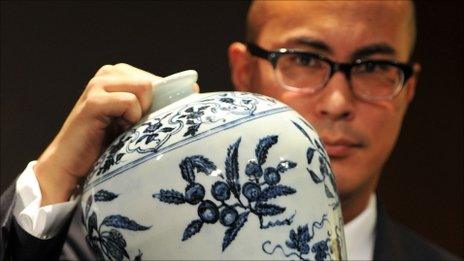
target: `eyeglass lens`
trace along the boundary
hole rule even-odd
[[[322,60],[315,56],[306,55],[301,54],[287,54],[283,55],[277,60],[276,71],[278,79],[284,87],[298,91],[305,92],[313,92],[323,87],[327,82],[331,74],[331,67],[328,61]],[[365,62],[352,67],[350,73],[350,82],[355,93],[360,96],[373,99],[382,98],[389,98],[396,94],[401,87],[404,77],[400,68],[390,64],[370,62]]]

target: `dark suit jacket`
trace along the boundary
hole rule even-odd
[[[97,259],[93,254],[86,242],[83,229],[80,223],[82,212],[79,205],[76,210],[72,220],[67,223],[58,235],[51,239],[45,240],[38,239],[30,235],[19,226],[16,222],[12,212],[14,205],[15,186],[14,183],[1,195],[0,202],[0,220],[1,224],[0,243],[0,260],[35,260],[41,257],[47,257],[47,260],[54,260],[58,259],[67,260],[95,260]],[[374,250],[374,260],[460,260],[441,248],[428,242],[418,235],[403,226],[392,221],[388,216],[379,202],[376,229],[376,238]]]

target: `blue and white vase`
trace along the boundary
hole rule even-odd
[[[327,155],[313,127],[297,113],[283,103],[262,95],[240,92],[222,92],[193,94],[167,105],[171,101],[187,95],[197,77],[195,71],[187,71],[163,79],[158,85],[154,105],[164,108],[156,108],[133,127],[118,137],[95,164],[83,187],[82,208],[84,212],[83,223],[87,232],[87,241],[101,259],[114,260],[170,259],[257,260],[285,259],[322,260],[346,259],[342,216],[334,178]]]

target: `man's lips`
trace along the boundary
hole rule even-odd
[[[347,139],[322,139],[325,146],[325,148],[330,158],[341,158],[349,156],[353,151],[362,147],[362,143],[354,141]]]

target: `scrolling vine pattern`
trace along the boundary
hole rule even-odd
[[[336,237],[332,237],[332,233],[328,229],[326,238],[311,245],[311,242],[315,235],[317,230],[321,230],[328,221],[326,214],[323,214],[321,221],[314,221],[310,227],[306,224],[295,229],[291,229],[289,233],[289,239],[285,242],[285,247],[283,246],[280,244],[275,245],[271,250],[269,247],[272,243],[269,239],[262,244],[262,250],[266,253],[270,255],[274,254],[276,250],[280,249],[280,250],[285,257],[295,256],[301,260],[313,260],[320,261],[325,260],[330,255],[338,260],[342,260],[341,251],[340,228],[337,224],[335,228]],[[284,250],[286,246],[289,253]]]
[[[178,137],[174,140],[184,139],[198,135],[204,125],[210,125],[203,130],[219,125],[222,125],[242,117],[252,116],[255,112],[269,109],[276,106],[276,101],[267,97],[258,94],[227,92],[218,94],[211,95],[200,100],[180,107],[174,112],[169,112],[152,119],[148,119],[145,123],[137,125],[113,142],[94,166],[89,177],[98,176],[109,172],[114,169],[123,162],[127,155],[136,152],[138,155],[157,152],[171,140],[174,136]]]

